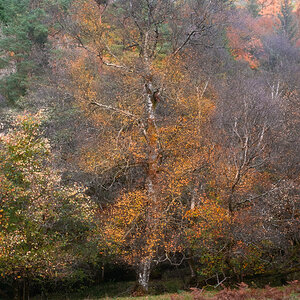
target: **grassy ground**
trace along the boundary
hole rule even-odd
[[[128,297],[110,298],[105,298],[108,299],[112,299],[127,300],[131,300],[135,299],[142,300],[170,300],[175,299],[179,296],[180,296],[180,300],[193,300],[192,294],[187,292],[183,292],[179,294],[168,294],[152,296],[134,297],[136,298]],[[88,297],[86,300],[90,300]]]
[[[183,293],[175,294],[168,294],[148,296],[134,297],[106,297],[96,298],[92,297],[76,298],[70,295],[70,296],[62,298],[53,298],[51,297],[47,299],[52,300],[63,300],[61,299],[68,300],[73,300],[77,299],[86,300],[97,300],[104,299],[109,300],[113,299],[124,300],[131,300],[135,299],[140,300],[197,300],[191,293],[187,292],[181,292]],[[203,299],[211,300],[218,299],[235,300],[239,299],[254,300],[260,299],[261,300],[299,300],[300,298],[300,297],[299,293],[293,293],[289,296],[284,298],[279,298],[275,296],[274,297],[270,296],[271,297],[255,298],[251,297],[243,298],[233,298],[229,297],[221,298],[215,298],[216,293],[210,292],[206,292]],[[36,299],[41,299],[39,298],[33,298]]]
[[[200,290],[188,291],[182,290],[182,281],[152,281],[150,287],[150,295],[141,297],[132,297],[132,293],[135,283],[131,282],[109,283],[100,285],[81,292],[82,293],[56,294],[48,295],[47,300],[90,300],[111,299],[130,300],[134,299],[143,300],[203,300],[252,300],[256,299],[263,300],[295,300],[300,299],[300,283],[284,287],[275,288],[267,287],[264,289],[251,289],[245,286],[242,286],[238,289],[228,289],[216,291],[217,290],[200,292]],[[42,300],[47,298],[39,296],[30,299],[32,300]]]
[[[47,295],[49,300],[81,300],[116,299],[133,299],[132,295],[136,282],[112,282],[110,283],[104,283],[100,285],[92,287],[87,290],[83,290],[82,292],[70,293],[58,293]],[[185,299],[192,299],[190,293],[183,290],[183,282],[179,280],[161,281],[155,280],[150,283],[149,292],[150,295],[146,297],[137,297],[140,299],[170,299],[171,295],[177,294],[186,297]],[[30,298],[30,300],[45,300],[40,296]]]

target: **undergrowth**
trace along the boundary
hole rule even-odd
[[[252,299],[263,300],[269,299],[276,300],[285,300],[300,299],[300,282],[296,280],[288,283],[290,284],[283,289],[267,286],[263,289],[250,289],[248,285],[244,283],[240,283],[237,289],[233,289],[224,287],[223,289],[211,297],[206,296],[204,289],[199,289],[193,288],[191,293],[193,300],[248,300]],[[179,295],[172,295],[170,300],[185,300]]]

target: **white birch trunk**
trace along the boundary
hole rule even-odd
[[[149,258],[148,260],[141,262],[139,267],[138,276],[138,281],[140,288],[141,286],[143,290],[147,292],[149,288],[149,280],[151,268],[151,262]]]

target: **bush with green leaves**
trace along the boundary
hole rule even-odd
[[[0,137],[0,262],[0,273],[2,277],[24,282],[37,278],[51,278],[70,274],[73,265],[91,251],[86,251],[88,232],[93,227],[93,219],[94,207],[80,186],[63,186],[60,175],[51,165],[51,155],[49,142],[40,135],[41,116],[27,116],[18,116],[13,129]]]

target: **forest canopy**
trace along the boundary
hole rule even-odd
[[[164,276],[164,270],[181,270],[186,287],[229,284],[260,278],[278,278],[283,283],[296,279],[300,272],[300,160],[300,3],[290,0],[45,0],[0,0],[0,298],[29,299],[29,294],[42,294],[60,288],[101,284],[107,280],[116,280],[119,271],[123,280],[131,280],[130,270],[135,272],[137,284],[135,290],[147,292],[154,273]]]

